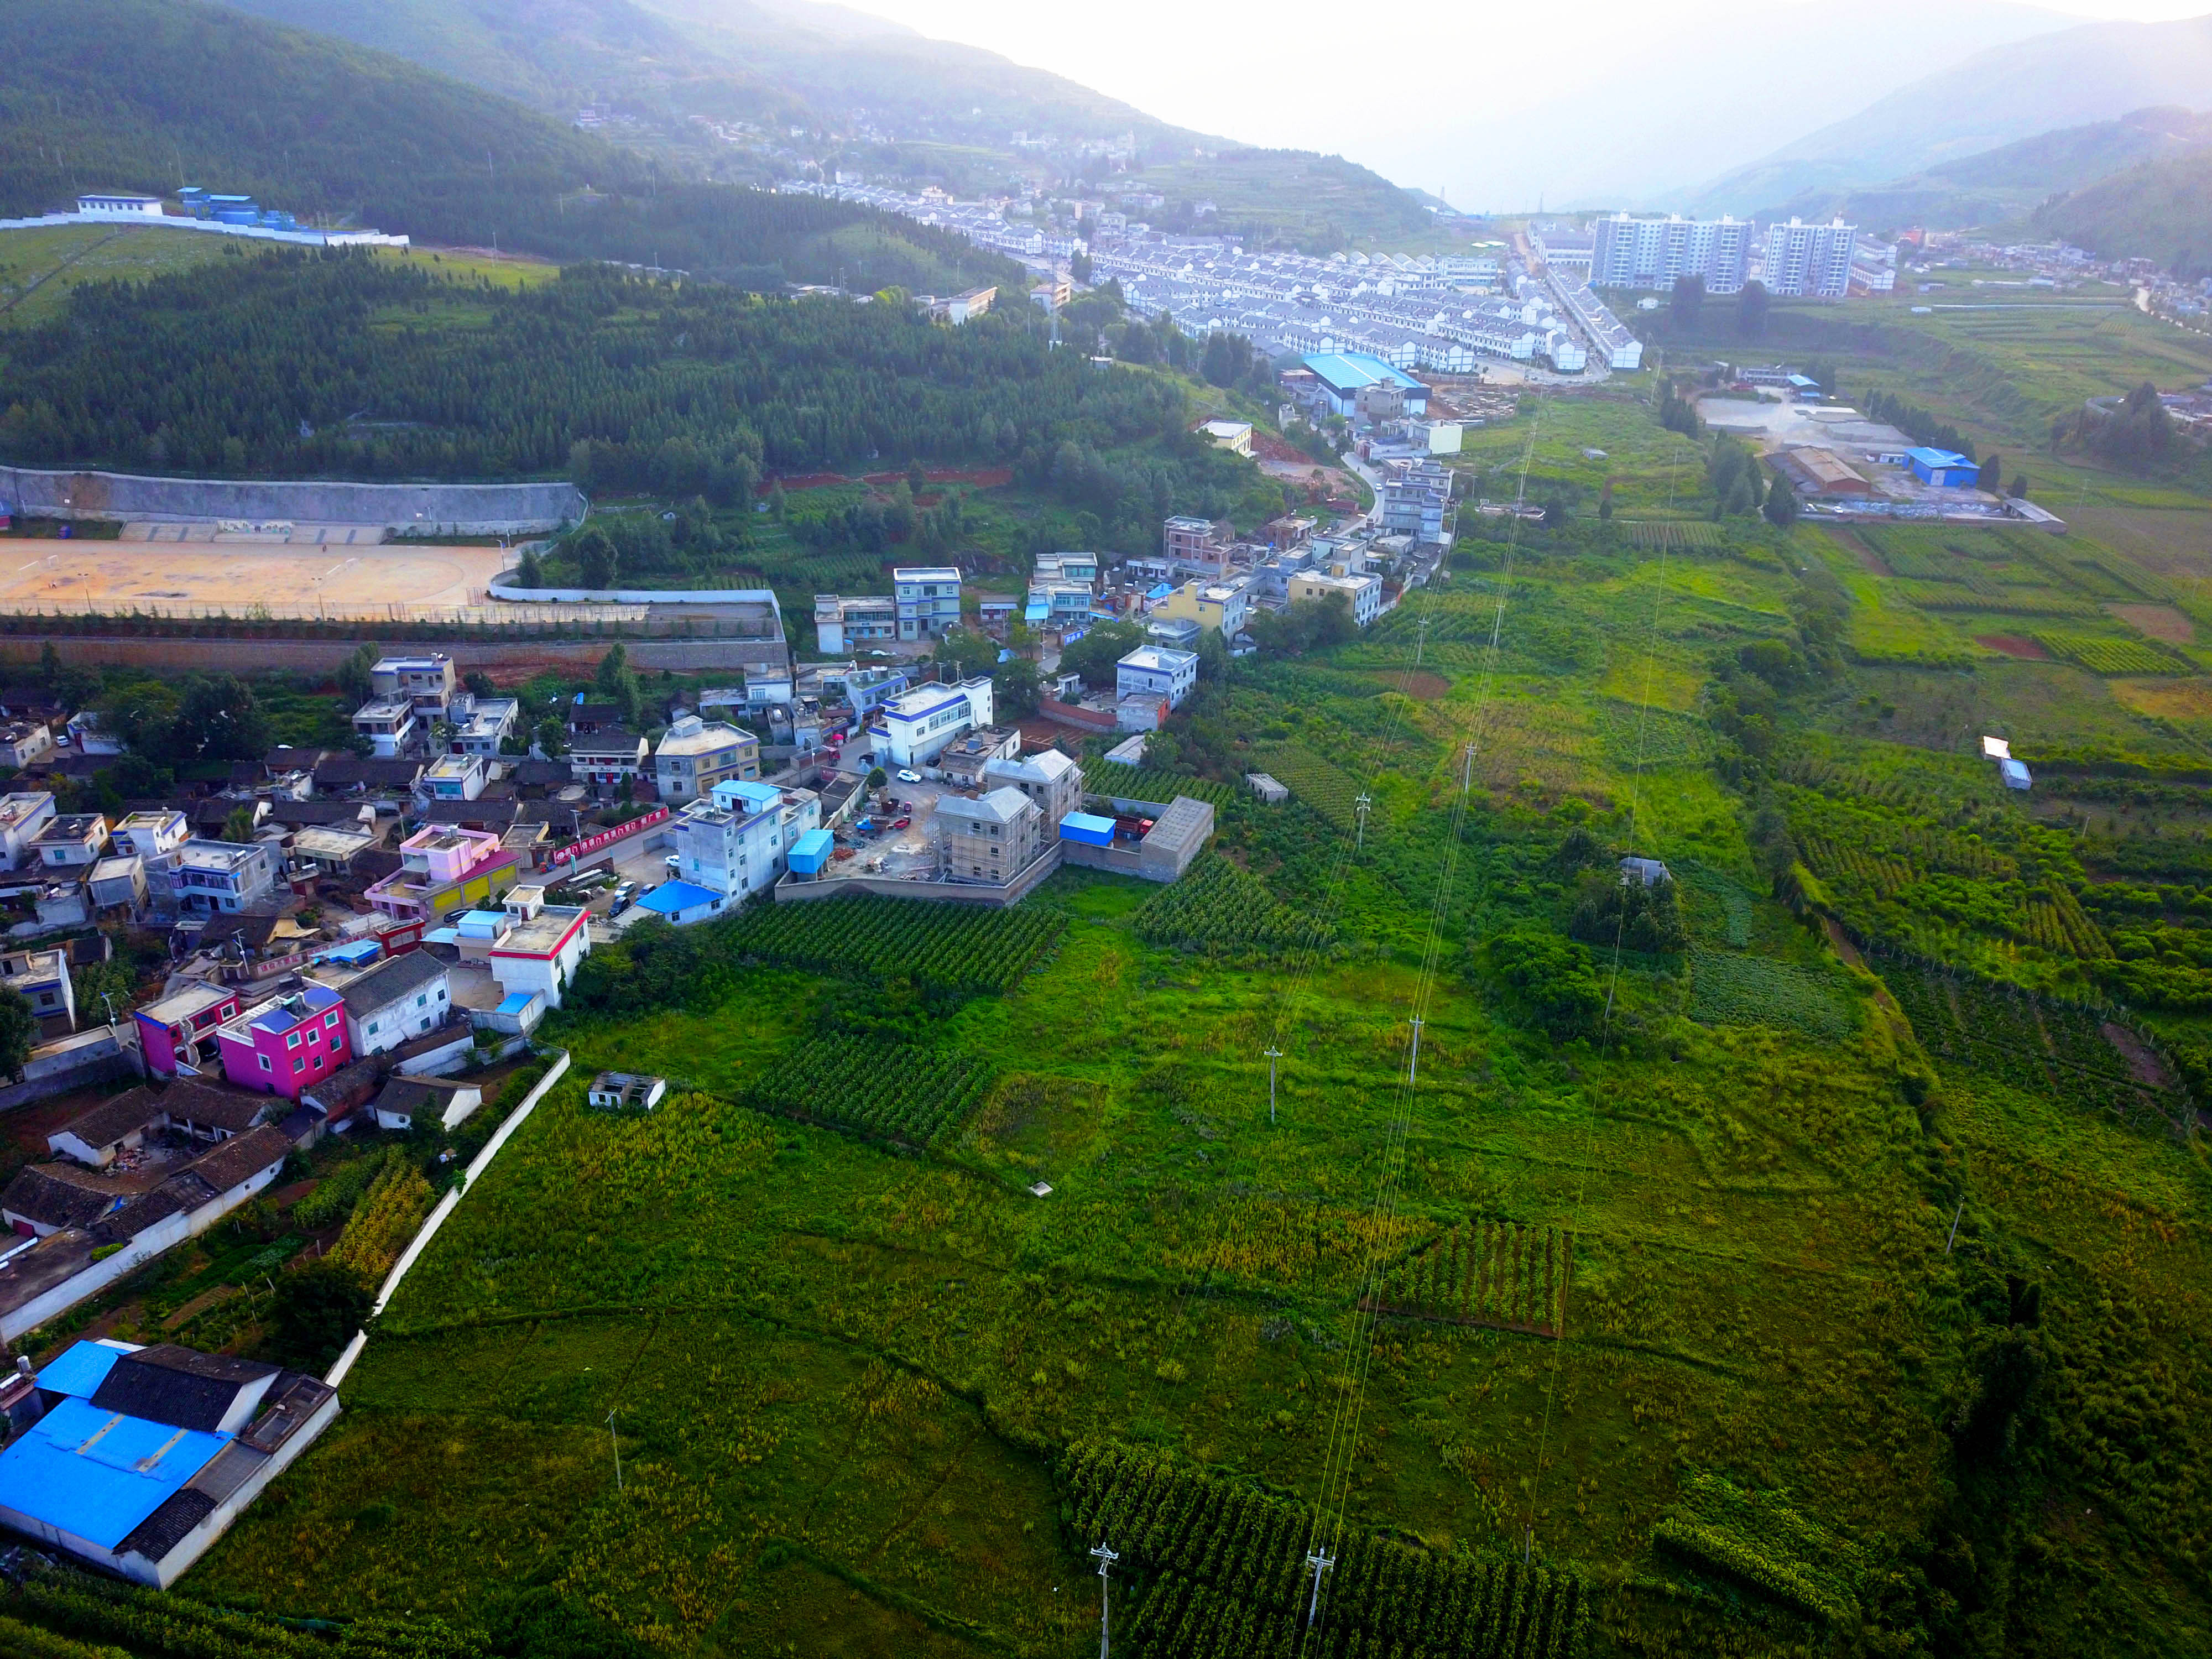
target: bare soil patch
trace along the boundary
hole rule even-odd
[[[1894,574],[1875,551],[1849,530],[1831,526],[1828,532],[1838,544],[1850,551],[1869,574],[1881,577],[1893,577]]]
[[[2149,637],[2171,644],[2185,645],[2194,641],[2194,627],[2189,617],[2173,606],[2154,604],[2118,603],[2105,606],[2109,612]]]
[[[2127,1061],[2136,1081],[2148,1087],[2168,1091],[2177,1086],[2177,1080],[2160,1060],[2133,1033],[2112,1022],[2106,1022],[2101,1027],[2102,1035]]]
[[[1379,675],[1376,679],[1386,690],[1399,691],[1419,701],[1431,702],[1443,698],[1451,690],[1452,682],[1441,674],[1424,669],[1413,671],[1401,677]]]
[[[2022,636],[2006,634],[1991,634],[1974,636],[1977,643],[2015,658],[2032,660],[2050,660],[2050,653],[2037,641]]]

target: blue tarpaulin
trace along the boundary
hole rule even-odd
[[[1111,845],[1115,825],[1114,819],[1079,811],[1070,811],[1060,823],[1060,839],[1104,848]]]

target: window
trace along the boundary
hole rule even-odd
[[[296,1076],[306,1069],[306,1060],[304,1056],[295,1056],[292,1060],[293,1071]]]
[[[271,1061],[269,1056],[264,1054],[258,1056],[258,1062],[261,1069],[265,1072],[272,1070]]]
[[[341,1016],[339,1011],[334,1010],[325,1015],[324,1024],[326,1028],[334,1029],[338,1025]]]
[[[295,1030],[288,1034],[286,1041],[288,1048],[298,1048],[301,1040],[301,1033]]]
[[[428,1000],[428,993],[419,994],[416,1000],[418,1007],[427,1006]]]
[[[368,1035],[374,1036],[379,1032],[380,1026],[378,1022],[373,1020],[368,1023],[366,1029]]]

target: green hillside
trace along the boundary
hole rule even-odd
[[[1195,228],[1237,234],[1254,245],[1279,243],[1327,253],[1358,243],[1398,246],[1433,234],[1436,221],[1416,194],[1341,156],[1291,150],[1249,149],[1150,167],[1139,174],[1118,175],[1099,186],[1109,197],[1132,188],[1146,188],[1167,198],[1164,209],[1146,210],[1141,216],[1156,225],[1172,229]],[[1213,201],[1218,211],[1200,222],[1190,211],[1194,203]]]
[[[646,124],[645,142],[680,149],[707,166],[763,166],[756,154],[715,143],[693,119],[803,126],[833,147],[864,110],[867,125],[908,139],[958,139],[994,146],[1003,167],[1014,160],[1008,141],[1013,131],[1048,131],[1064,139],[1135,133],[1141,143],[1181,151],[1196,138],[1078,84],[972,47],[926,39],[872,19],[799,1],[773,9],[734,0],[230,0],[243,11],[375,47],[564,116],[585,102],[605,102]]]
[[[2146,257],[2178,275],[2193,277],[2212,272],[2212,148],[2176,157],[2145,163],[2103,179],[2040,209],[2033,216],[2037,228],[2109,258]]]
[[[12,48],[0,62],[0,214],[30,214],[66,204],[82,188],[173,191],[184,181],[249,193],[307,218],[372,225],[441,244],[492,244],[558,258],[648,262],[761,284],[837,275],[871,283],[914,281],[951,269],[972,280],[1016,280],[1016,269],[958,240],[853,208],[681,179],[663,166],[499,98],[390,57],[184,0],[19,0]],[[884,231],[878,253],[857,261],[825,243],[840,228],[873,222]],[[240,101],[240,88],[283,88],[283,95]]]

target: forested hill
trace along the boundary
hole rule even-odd
[[[800,472],[879,459],[1041,464],[1066,444],[1091,451],[1184,435],[1183,396],[1170,380],[1097,366],[1080,350],[1053,351],[1026,307],[954,330],[932,325],[908,304],[770,299],[715,284],[655,283],[602,267],[574,267],[555,281],[514,290],[440,277],[428,262],[337,251],[222,261],[143,284],[88,286],[54,324],[7,337],[0,361],[0,453],[19,463],[102,463],[133,469],[288,476],[493,477],[576,469],[595,484],[652,483],[732,497],[758,468]]]
[[[1017,268],[956,238],[844,204],[776,198],[733,186],[681,183],[646,160],[507,100],[384,55],[185,0],[13,0],[7,50],[0,54],[0,214],[47,211],[90,188],[173,191],[182,182],[246,193],[301,216],[332,215],[438,243],[497,246],[559,258],[650,263],[764,286],[790,278],[918,285],[1019,280]]]
[[[2148,257],[2177,276],[2192,279],[2212,273],[2212,146],[2181,155],[2148,162],[2112,175],[2038,209],[2033,222],[2039,231],[2069,241],[2108,258]]]

